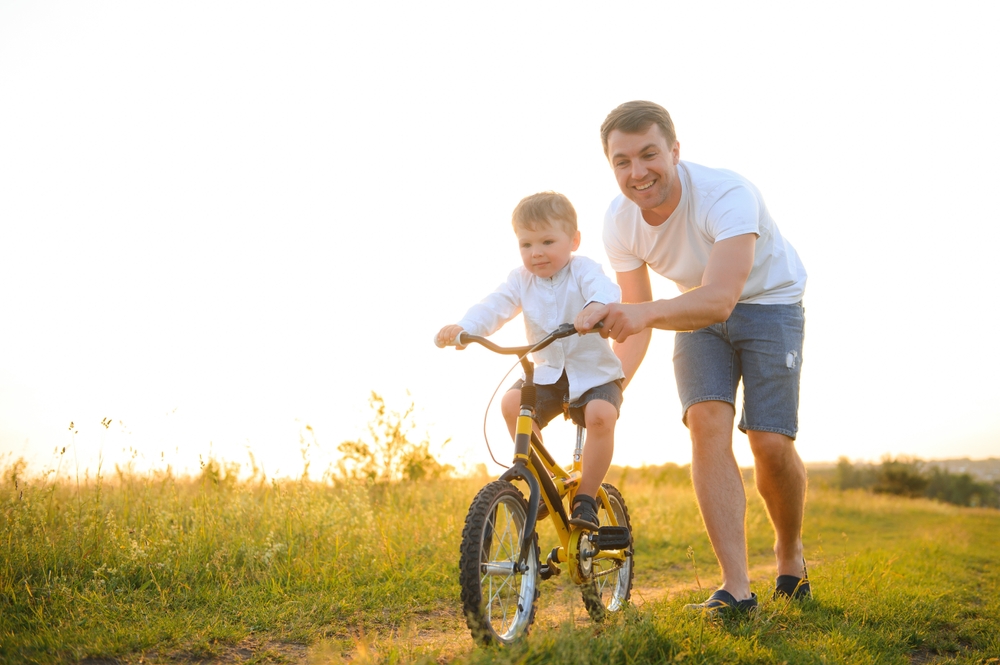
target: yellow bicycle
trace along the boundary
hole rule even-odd
[[[585,607],[594,621],[601,621],[607,612],[619,611],[629,601],[633,578],[633,542],[628,510],[620,491],[606,482],[598,492],[600,527],[596,532],[570,525],[567,506],[571,506],[581,475],[581,462],[584,438],[582,426],[578,426],[572,464],[568,469],[558,465],[532,430],[535,402],[532,364],[527,358],[529,353],[543,349],[556,340],[576,334],[573,324],[564,324],[533,346],[501,347],[482,337],[462,333],[455,342],[463,346],[475,342],[496,353],[518,356],[525,374],[517,423],[512,466],[497,479],[482,488],[472,502],[465,521],[460,552],[460,579],[463,610],[474,639],[483,644],[510,644],[526,636],[535,614],[540,581],[560,574],[565,565],[573,582],[580,586]],[[560,540],[541,565],[536,527],[538,519],[551,519]],[[530,490],[526,499],[512,480],[522,480]]]

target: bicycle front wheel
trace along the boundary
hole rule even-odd
[[[463,529],[460,562],[461,598],[468,625],[475,640],[485,645],[493,643],[509,644],[526,635],[535,613],[539,579],[539,563],[537,534],[531,534],[529,549],[524,564],[520,563],[521,545],[527,513],[527,504],[521,492],[509,482],[497,480],[486,485],[473,500]]]
[[[629,600],[634,576],[632,546],[629,546],[629,553],[623,561],[597,558],[593,559],[594,581],[582,587],[583,600],[589,614],[594,621],[601,621],[607,612],[613,612],[621,610]],[[603,483],[617,525],[626,527],[632,532],[629,515],[624,499],[619,490],[609,483]],[[601,505],[598,512],[601,527],[613,524],[605,506]]]

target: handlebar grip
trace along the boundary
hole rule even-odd
[[[573,335],[577,333],[574,323],[565,323],[560,325],[557,329],[550,333],[554,339],[559,339]],[[599,321],[592,326],[591,331],[603,328],[603,321]]]
[[[436,335],[435,334],[434,340],[434,344],[439,348],[444,348],[448,346],[465,346],[466,344],[462,341],[464,336],[468,334],[463,330],[453,341],[446,343],[440,343]]]

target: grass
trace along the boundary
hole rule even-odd
[[[167,472],[139,476],[122,470],[110,478],[61,480],[25,478],[19,464],[5,468],[0,486],[0,663],[118,662],[304,662],[611,663],[679,662],[698,663],[1000,663],[1000,511],[826,489],[816,482],[810,490],[805,536],[816,600],[802,604],[770,601],[772,536],[759,498],[749,482],[748,545],[761,612],[746,620],[706,620],[683,612],[684,603],[702,600],[718,581],[718,570],[682,469],[617,470],[612,478],[627,500],[637,538],[634,606],[598,627],[588,621],[577,593],[563,577],[543,583],[538,618],[529,640],[513,649],[475,649],[458,611],[457,553],[465,509],[485,478],[378,484],[237,479],[235,470],[211,461],[198,478],[178,478]],[[555,540],[542,528],[542,551]]]

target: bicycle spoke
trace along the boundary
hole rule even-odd
[[[480,576],[482,588],[488,591],[484,600],[484,607],[488,621],[495,626],[499,634],[506,634],[512,627],[522,604],[520,589],[520,573],[515,569],[511,574],[501,577],[494,573],[486,572],[488,568],[484,565],[484,573]],[[489,520],[488,531],[491,535],[487,550],[484,546],[483,553],[483,564],[517,563],[520,541],[518,525],[507,506],[501,504],[496,506]]]
[[[494,641],[509,644],[523,635],[533,619],[538,577],[537,549],[533,540],[527,553],[522,552],[526,511],[523,497],[505,481],[497,481],[482,491],[476,502],[484,500],[491,502],[479,508],[479,540],[473,544],[463,540],[463,575],[473,575],[472,579],[463,576],[463,602],[469,624],[477,640],[487,643]],[[467,523],[477,514],[477,504],[473,503]],[[476,606],[470,606],[468,602],[474,593]],[[521,561],[524,554],[529,556],[521,565]],[[479,636],[485,630],[485,639]]]

